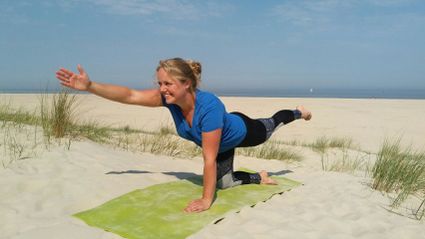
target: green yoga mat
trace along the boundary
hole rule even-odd
[[[183,180],[155,185],[128,193],[95,208],[75,214],[74,216],[84,221],[89,225],[100,228],[119,235],[125,238],[135,239],[144,238],[171,238],[176,239],[181,238],[185,238],[201,229],[206,225],[212,223],[222,220],[227,213],[240,211],[242,207],[254,205],[259,202],[264,201],[270,198],[275,194],[284,192],[299,185],[301,183],[281,177],[272,177],[278,181],[278,185],[243,185],[221,190],[217,190],[216,199],[209,210],[199,213],[185,213],[183,210],[191,200],[201,197],[202,193],[202,179],[199,177],[187,180]]]

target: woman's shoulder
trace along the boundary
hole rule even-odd
[[[207,91],[203,91],[198,89],[196,92],[196,101],[202,105],[205,104],[222,104],[221,100],[213,93]]]

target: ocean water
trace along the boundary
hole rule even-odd
[[[236,96],[259,97],[274,97],[305,98],[329,98],[372,99],[425,99],[425,89],[295,89],[273,90],[274,89],[266,90],[256,90],[252,89],[248,90],[228,90],[219,89],[211,91],[220,96]]]
[[[243,90],[227,89],[202,89],[211,92],[219,96],[230,96],[253,97],[266,97],[311,98],[334,98],[367,99],[425,99],[425,89],[285,89],[281,90],[273,89],[247,89]],[[46,90],[0,90],[0,94],[12,93],[35,94],[46,93]],[[54,93],[60,90],[48,90],[47,93]],[[85,92],[77,92],[75,93],[85,94]]]

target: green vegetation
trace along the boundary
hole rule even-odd
[[[393,207],[397,207],[406,200],[410,195],[420,199],[421,203],[416,210],[415,214],[417,218],[421,219],[425,213],[425,152],[416,152],[409,148],[402,148],[399,140],[393,142],[385,141],[380,151],[376,162],[371,172],[373,180],[371,188],[388,193],[396,193],[396,196],[392,204]]]
[[[56,138],[61,138],[65,136],[65,135],[69,135],[75,124],[75,120],[74,116],[77,104],[76,95],[71,95],[68,90],[64,89],[58,94],[53,94],[53,100],[51,101],[52,105],[49,105],[48,96],[47,94],[42,95],[40,101],[40,114],[41,124],[43,128],[45,136],[52,136]]]
[[[37,118],[32,114],[21,109],[15,109],[11,108],[10,103],[4,103],[0,105],[0,131],[2,134],[2,139],[0,142],[0,159],[2,154],[9,156],[0,161],[0,162],[5,169],[6,167],[15,161],[27,158],[37,154],[36,145],[40,144],[40,133],[30,125],[37,125]],[[27,144],[28,140],[34,142],[33,144]]]
[[[288,160],[293,160],[298,161],[302,159],[302,156],[292,150],[283,148],[281,143],[274,141],[267,141],[267,142],[258,146],[253,147],[239,148],[237,150],[238,153],[242,155],[252,157],[265,159]]]
[[[321,153],[325,153],[328,149],[333,148],[335,148],[348,149],[353,147],[353,144],[352,139],[348,138],[336,138],[320,137],[314,142],[310,144],[304,145],[310,147],[315,151]]]
[[[363,169],[368,167],[367,162],[369,161],[364,160],[365,156],[360,156],[360,152],[354,147],[352,139],[348,138],[337,138],[339,137],[331,138],[325,137],[321,137],[312,143],[303,145],[304,147],[309,147],[314,151],[319,153],[321,157],[321,162],[322,170],[327,171],[349,172],[352,173],[359,169]],[[329,151],[332,151],[333,154],[338,156],[337,159],[329,159]],[[357,155],[354,159],[350,156],[353,150],[357,150]]]
[[[0,122],[2,123],[2,127],[4,127],[6,123],[11,123],[17,126],[28,125],[36,125],[37,123],[37,117],[32,114],[21,109],[14,109],[10,106],[10,102],[6,103],[4,103],[0,104]]]

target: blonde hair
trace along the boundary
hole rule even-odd
[[[201,79],[202,66],[199,62],[191,60],[185,60],[181,58],[170,58],[172,59],[161,60],[156,70],[157,72],[161,68],[165,70],[168,74],[176,80],[180,81],[181,83],[185,83],[189,81],[191,86],[191,91],[194,92],[199,86]]]

